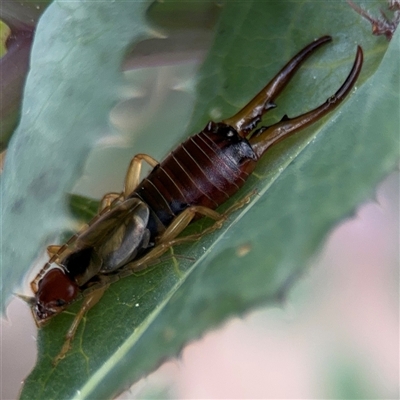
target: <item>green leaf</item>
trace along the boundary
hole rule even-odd
[[[0,19],[7,25],[8,35],[0,23],[0,38],[3,34],[7,35],[0,40],[4,39],[4,53],[0,60],[1,79],[0,86],[0,124],[1,128],[0,141],[0,151],[4,151],[7,147],[9,140],[19,121],[23,87],[29,67],[29,57],[35,29],[38,20],[40,16],[44,11],[51,0],[9,0],[2,3],[0,9]],[[0,57],[3,51],[0,48]]]
[[[122,1],[98,3],[70,2],[58,1],[49,6],[39,22],[31,57],[31,67],[26,83],[20,122],[8,149],[4,171],[1,177],[2,211],[2,305],[6,301],[34,258],[38,256],[38,249],[43,248],[55,231],[61,231],[68,223],[65,193],[71,189],[80,174],[90,150],[99,138],[110,132],[109,121],[110,110],[119,97],[118,88],[122,83],[121,64],[128,46],[134,41],[149,36],[149,29],[143,21],[148,2],[126,2]]]
[[[100,203],[96,200],[77,195],[71,195],[69,204],[71,213],[79,220],[86,222],[95,216],[99,208]]]
[[[334,43],[317,52],[299,72],[278,101],[278,111],[265,118],[265,124],[275,121],[283,114],[295,115],[315,107],[336,91],[349,71],[357,42],[364,47],[365,65],[356,88],[348,100],[335,112],[318,124],[277,146],[260,163],[245,189],[233,201],[254,188],[259,192],[250,205],[233,216],[221,230],[192,245],[174,248],[174,253],[193,257],[194,261],[179,257],[168,260],[139,275],[131,276],[112,285],[99,304],[90,311],[78,331],[72,349],[55,369],[50,362],[61,348],[63,337],[80,305],[75,304],[41,331],[39,337],[39,361],[31,375],[27,378],[21,398],[109,398],[156,367],[164,358],[176,355],[185,343],[196,338],[231,315],[243,313],[254,307],[278,302],[307,267],[307,262],[319,247],[329,230],[344,217],[350,215],[358,204],[372,194],[375,186],[398,163],[399,55],[399,32],[395,35],[389,47],[385,39],[371,36],[369,24],[342,2],[309,2],[267,2],[247,1],[224,4],[211,52],[200,72],[196,103],[188,134],[200,130],[210,117],[214,119],[224,118],[245,104],[278,70],[293,54],[316,37],[329,33],[334,37]],[[174,138],[178,144],[182,128],[177,128]],[[199,221],[193,229],[200,229],[204,221]]]

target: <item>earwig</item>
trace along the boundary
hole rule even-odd
[[[85,314],[100,298],[109,285],[116,280],[145,268],[156,260],[172,246],[196,240],[220,227],[229,214],[249,201],[251,194],[237,202],[222,214],[215,210],[240,190],[262,156],[275,144],[314,123],[333,110],[342,102],[352,89],[362,68],[363,58],[362,49],[358,46],[354,63],[348,76],[338,91],[323,104],[311,111],[293,118],[283,117],[281,121],[269,127],[263,126],[256,129],[263,115],[269,110],[276,107],[274,101],[301,65],[316,49],[332,40],[328,35],[312,42],[291,59],[271,81],[241,110],[233,116],[217,123],[210,121],[203,130],[183,142],[160,163],[146,154],[138,154],[131,161],[125,180],[124,190],[120,193],[108,193],[103,198],[98,215],[81,231],[61,246],[48,246],[50,259],[31,283],[34,297],[29,299],[36,324],[41,326],[79,298],[84,297],[83,305],[67,334],[65,343],[55,361],[59,361],[67,353],[79,323]],[[197,234],[179,236],[192,221],[202,216],[215,220],[214,224]],[[146,161],[153,169],[147,177],[140,182],[141,165]]]

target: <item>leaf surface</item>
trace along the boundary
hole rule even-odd
[[[200,71],[195,108],[187,134],[200,130],[210,118],[217,120],[231,114],[246,103],[279,69],[297,51],[316,37],[329,33],[334,37],[334,43],[318,51],[299,72],[278,101],[278,109],[264,120],[267,125],[287,113],[292,116],[315,107],[336,91],[349,71],[355,52],[355,42],[363,45],[366,62],[356,88],[350,97],[336,112],[299,135],[275,147],[261,162],[243,192],[233,199],[231,203],[256,187],[258,191],[250,205],[237,212],[222,229],[194,244],[175,248],[174,254],[190,256],[195,260],[173,258],[141,274],[126,278],[112,285],[98,305],[91,310],[78,330],[72,349],[56,368],[52,368],[51,361],[61,347],[64,335],[80,305],[74,305],[41,330],[39,337],[39,362],[27,380],[21,398],[109,398],[156,367],[164,358],[176,355],[185,343],[196,338],[231,315],[240,314],[254,307],[279,302],[288,289],[304,271],[310,258],[321,245],[324,237],[337,222],[354,212],[356,205],[373,194],[374,186],[398,163],[399,55],[399,32],[388,46],[384,38],[370,36],[370,27],[344,3],[334,2],[311,2],[303,1],[278,3],[249,1],[224,4],[213,45],[208,58]],[[199,221],[191,230],[201,229],[205,221]],[[327,17],[330,21],[328,33],[326,26]]]
[[[121,63],[126,50],[132,40],[149,36],[143,15],[148,3],[144,2],[86,5],[81,2],[61,2],[55,2],[44,14],[39,23],[31,58],[31,67],[26,83],[20,122],[8,149],[4,171],[1,177],[2,212],[2,302],[3,306],[26,270],[54,232],[63,229],[67,223],[65,191],[71,189],[80,174],[88,154],[96,141],[110,131],[109,112],[118,99],[118,89],[122,82]],[[117,21],[120,25],[116,31]]]

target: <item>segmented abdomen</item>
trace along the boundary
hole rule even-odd
[[[226,124],[210,122],[203,131],[187,139],[150,173],[148,177],[143,180],[133,194],[143,200],[149,207],[164,227],[168,226],[176,215],[188,207],[194,205],[200,205],[215,209],[239,190],[254,169],[257,159],[251,147],[246,139],[240,137],[235,130]]]

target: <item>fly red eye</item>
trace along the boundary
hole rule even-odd
[[[73,301],[77,297],[79,290],[78,285],[67,276],[62,270],[56,268],[48,271],[44,276],[39,283],[38,291],[36,296],[37,300],[43,307],[49,309],[55,307],[60,307]]]

